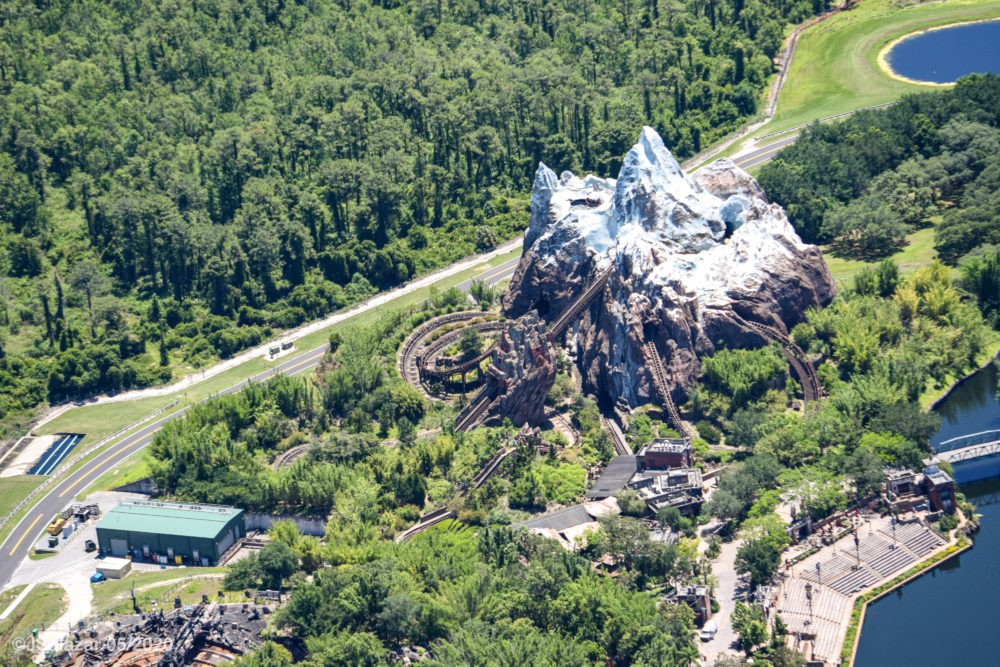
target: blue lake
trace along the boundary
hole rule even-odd
[[[990,72],[1000,73],[1000,19],[986,22],[961,25],[929,31],[903,40],[891,49],[887,56],[890,66],[897,74],[912,79],[940,83],[952,82],[967,74]]]

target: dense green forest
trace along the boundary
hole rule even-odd
[[[364,559],[335,568],[319,568],[311,582],[301,582],[274,622],[308,647],[307,666],[392,664],[391,656],[398,646],[434,642],[428,665],[538,665],[551,666],[616,665],[686,666],[699,657],[694,641],[693,613],[684,605],[660,605],[655,598],[623,586],[614,579],[593,572],[587,558],[566,552],[553,541],[498,526],[477,531],[450,523],[408,543],[371,545]],[[224,584],[235,590],[270,576],[296,576],[311,540],[284,526],[275,531],[277,539],[255,559],[233,566]],[[294,664],[290,653],[279,645],[266,645],[240,663],[248,667],[282,667]],[[642,533],[621,531],[621,540],[633,540]],[[647,532],[644,547],[655,553],[663,545],[649,544]]]
[[[800,0],[536,0],[531,2],[259,1],[99,2],[7,1],[0,4],[0,202],[0,412],[7,420],[38,403],[155,384],[266,339],[277,329],[291,327],[518,233],[526,225],[525,200],[535,166],[542,158],[557,168],[612,173],[643,123],[655,126],[680,157],[691,155],[756,112],[786,25],[822,10],[824,2]]]
[[[982,254],[984,244],[1000,244],[1000,225],[996,224],[1000,200],[1000,77],[994,74],[965,76],[956,86],[937,92],[906,96],[891,108],[860,113],[837,123],[812,126],[793,144],[762,169],[759,180],[772,199],[784,206],[796,230],[808,242],[834,244],[835,251],[857,258],[883,257],[904,245],[906,233],[935,223],[935,247],[942,259],[953,265],[969,253]]]

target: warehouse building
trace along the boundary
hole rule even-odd
[[[117,557],[131,557],[135,560],[165,564],[214,565],[222,554],[237,540],[246,534],[243,510],[224,506],[198,505],[143,501],[126,501],[106,514],[96,528],[100,554]]]

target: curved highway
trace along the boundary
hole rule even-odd
[[[56,484],[38,500],[0,546],[0,588],[5,586],[54,516],[72,504],[76,495],[151,443],[154,436],[167,422],[183,417],[189,408],[184,408],[149,424],[104,450],[93,459]],[[276,375],[294,375],[316,367],[329,346],[324,344],[300,354],[272,368],[217,393],[212,397],[238,392],[249,384],[265,381]],[[490,285],[494,285],[512,276],[520,258],[518,257],[483,272],[474,278],[460,283],[457,288],[467,292],[473,280],[480,280]]]

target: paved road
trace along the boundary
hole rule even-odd
[[[778,151],[794,143],[797,139],[799,135],[797,133],[776,142],[755,150],[747,154],[734,158],[735,165],[745,169],[770,161]]]
[[[469,291],[471,284],[475,281],[482,281],[492,286],[512,276],[521,257],[515,257],[494,268],[486,271],[475,277],[458,284],[457,288],[463,291]]]
[[[53,517],[74,502],[75,496],[105,474],[120,466],[129,458],[150,444],[155,434],[168,422],[183,416],[189,408],[185,408],[151,423],[106,450],[53,487],[36,504],[14,528],[8,537],[0,546],[0,588],[5,587],[22,561]],[[278,374],[292,375],[306,371],[316,366],[329,346],[325,344],[293,357],[275,367],[234,385],[215,395],[220,395],[238,392],[252,382],[262,382]],[[492,285],[512,276],[520,258],[516,258],[483,272],[473,279],[460,284],[459,288],[467,291],[472,280],[481,280]],[[83,548],[74,544],[71,548]]]

